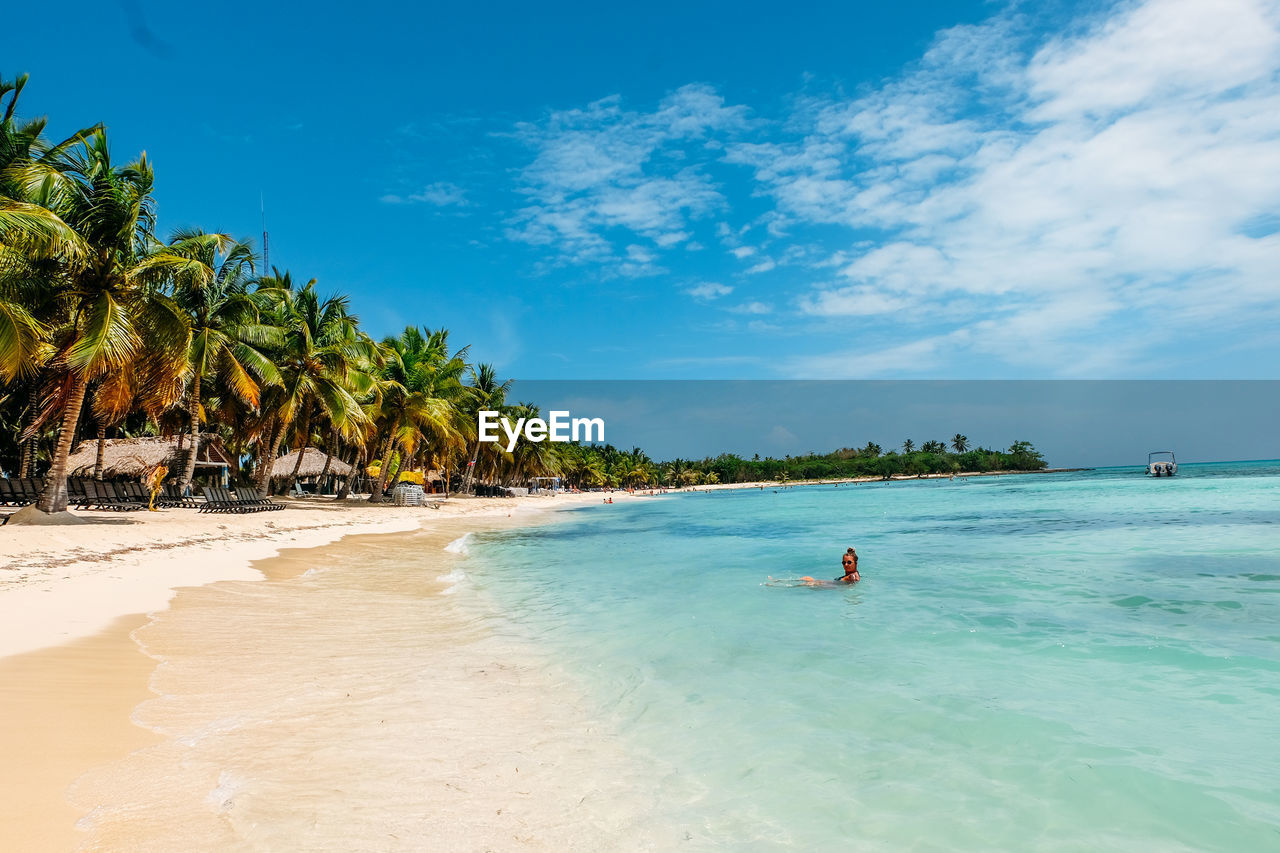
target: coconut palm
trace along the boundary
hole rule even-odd
[[[903,443],[902,447],[905,454],[909,454],[913,452],[915,446],[914,443],[911,439],[906,439]]]
[[[48,213],[48,222],[57,232],[57,251],[47,259],[46,280],[56,283],[54,304],[49,319],[48,404],[40,421],[58,419],[60,427],[45,490],[35,506],[45,513],[66,510],[66,463],[89,383],[117,371],[137,370],[146,374],[149,387],[160,389],[175,387],[183,369],[191,329],[185,312],[162,291],[162,285],[177,275],[208,280],[214,271],[159,244],[153,239],[153,174],[145,155],[123,167],[113,166],[105,133],[97,130],[58,157],[11,164],[5,177]],[[15,230],[0,223],[0,238],[8,242]]]
[[[425,438],[443,454],[462,449],[465,434],[460,415],[464,394],[461,378],[468,367],[466,360],[468,348],[464,347],[451,354],[448,348],[448,330],[423,331],[409,326],[399,337],[385,339],[382,345],[386,358],[381,377],[379,414],[385,436],[379,458],[383,461],[369,501],[380,502],[388,482],[395,483],[405,462],[415,454],[421,439]],[[392,449],[400,450],[400,462],[393,473],[389,463]]]
[[[958,433],[951,439],[951,444],[956,453],[963,453],[967,451],[968,447],[968,440],[967,436]]]
[[[472,370],[470,393],[470,404],[467,408],[467,413],[474,425],[480,411],[499,411],[504,408],[506,395],[513,384],[513,380],[498,382],[496,368],[491,364],[483,363],[475,366]],[[476,436],[467,475],[462,487],[464,493],[468,490],[474,477],[483,445]],[[495,444],[493,452],[497,452]]]
[[[38,317],[40,307],[48,304],[54,290],[48,275],[58,269],[58,255],[79,249],[70,228],[53,211],[40,205],[57,182],[51,182],[48,187],[33,184],[27,169],[31,164],[56,164],[69,148],[81,142],[100,127],[86,128],[53,145],[42,136],[48,121],[44,118],[22,121],[16,117],[17,102],[29,78],[21,74],[13,83],[0,79],[0,105],[4,111],[0,123],[0,385],[34,373],[50,352],[44,345],[49,328]]]
[[[191,317],[192,334],[187,356],[187,382],[186,405],[189,421],[190,448],[179,481],[182,489],[189,487],[193,477],[200,436],[202,384],[208,377],[229,394],[254,409],[259,405],[261,383],[279,384],[281,375],[264,350],[282,343],[282,330],[261,322],[258,304],[247,290],[254,267],[252,246],[220,234],[209,234],[197,230],[177,233],[170,242],[170,248],[177,253],[199,260],[201,267],[215,270],[211,281],[201,277],[181,276],[173,282],[174,299]]]
[[[268,491],[273,463],[281,442],[290,429],[304,441],[310,435],[313,419],[322,418],[340,430],[352,430],[365,416],[354,395],[367,386],[360,367],[378,358],[375,344],[358,330],[358,318],[351,313],[347,296],[322,297],[316,292],[314,278],[298,290],[287,277],[278,276],[262,281],[254,296],[263,308],[262,322],[274,326],[280,342],[270,353],[281,379],[261,396],[261,409],[270,413],[259,426],[257,485],[260,491]]]

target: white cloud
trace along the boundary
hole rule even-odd
[[[1280,249],[1280,5],[1264,0],[1121,0],[1046,33],[1017,3],[986,21],[940,31],[924,55],[896,77],[858,90],[857,96],[797,95],[789,114],[758,124],[706,85],[685,86],[646,112],[609,98],[517,127],[515,137],[534,151],[519,180],[526,203],[509,222],[508,237],[546,248],[553,263],[592,263],[625,275],[654,275],[672,247],[696,250],[717,241],[754,275],[784,265],[789,291],[764,295],[798,307],[802,332],[857,329],[858,348],[805,361],[814,376],[926,373],[959,364],[981,364],[990,376],[1005,373],[1106,376],[1185,369],[1230,343],[1246,349],[1271,338],[1280,316],[1276,285]],[[728,311],[770,313],[766,302],[749,302]],[[736,165],[747,182],[735,184],[725,164]],[[723,276],[742,274],[722,255]],[[710,300],[732,291],[695,293]]]
[[[712,300],[729,294],[733,292],[733,287],[718,283],[704,283],[688,289],[684,292],[697,299],[706,300]]]
[[[752,301],[729,308],[728,310],[734,313],[758,315],[768,314],[772,313],[773,309],[771,305],[758,301]]]
[[[608,261],[615,256],[615,242],[645,238],[664,248],[688,239],[687,224],[716,210],[725,203],[719,191],[692,156],[710,134],[745,127],[745,108],[725,105],[723,98],[708,86],[687,85],[663,99],[653,113],[625,110],[619,97],[606,98],[581,109],[552,112],[543,122],[520,124],[514,136],[537,152],[535,159],[523,170],[521,181],[529,203],[516,213],[507,236],[531,244],[550,247],[567,262]]]
[[[426,186],[422,191],[403,196],[396,194],[386,194],[379,199],[385,203],[395,204],[424,203],[439,207],[458,206],[466,206],[470,204],[463,188],[449,182],[438,182]]]
[[[1274,271],[1280,267],[1280,236],[1262,224],[1280,208],[1280,32],[1276,6],[1249,0],[1152,0],[1123,4],[1070,29],[1070,34],[1027,49],[1031,35],[1013,14],[941,33],[919,64],[903,76],[856,98],[808,105],[808,119],[792,140],[730,144],[726,158],[749,167],[784,217],[814,224],[839,224],[858,231],[861,245],[841,249],[840,282],[825,281],[798,302],[802,311],[816,316],[887,316],[896,311],[945,319],[957,335],[937,334],[856,357],[856,371],[929,370],[941,348],[1063,374],[1128,374],[1156,345],[1203,332],[1261,334],[1280,318]]]

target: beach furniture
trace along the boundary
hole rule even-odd
[[[424,499],[424,489],[419,485],[408,483],[399,483],[392,491],[392,503],[397,506],[422,506]]]
[[[204,492],[206,499],[205,503],[199,507],[200,511],[211,512],[230,512],[241,513],[262,511],[278,507],[283,508],[284,504],[277,504],[268,501],[270,506],[240,497],[233,496],[227,489],[220,487],[204,487]],[[250,489],[249,490],[255,497],[257,493]],[[258,497],[257,501],[266,500]],[[243,486],[241,492],[245,491]]]
[[[20,498],[15,489],[13,483],[9,478],[0,479],[0,505],[19,505]]]
[[[245,508],[240,502],[235,500],[227,490],[219,487],[208,486],[203,488],[205,502],[197,508],[202,512],[245,512]]]
[[[140,503],[146,505],[150,504],[149,495],[141,483],[129,481],[117,484],[117,493],[124,501]]]
[[[157,499],[157,504],[167,507],[198,508],[202,503],[193,497],[183,495],[182,490],[177,484],[166,484],[163,488],[160,495]]]
[[[86,507],[91,501],[85,483],[85,478],[75,477],[70,477],[67,482],[68,496],[68,500],[69,504],[79,507]]]
[[[128,492],[126,483],[117,484],[110,481],[104,481],[100,484],[104,493],[104,497],[116,504],[130,508],[136,506],[141,507],[141,502]]]
[[[237,498],[248,505],[254,507],[264,510],[282,510],[286,508],[286,504],[273,501],[266,497],[262,496],[257,492],[256,488],[246,486],[238,488]]]
[[[122,501],[108,482],[88,480],[85,485],[92,501],[88,504],[93,508],[117,511],[131,511],[144,509],[144,505],[133,502]]]
[[[41,477],[35,478],[21,478],[17,481],[18,487],[22,496],[22,504],[28,504],[35,503],[39,498],[45,486],[45,480]]]

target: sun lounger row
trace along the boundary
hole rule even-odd
[[[253,487],[238,487],[236,495],[221,487],[204,487],[205,502],[197,507],[201,512],[229,512],[242,513],[284,509],[286,505],[262,497]]]
[[[33,503],[37,500],[45,485],[44,478],[22,478],[0,479],[0,505],[22,506]]]
[[[140,483],[100,481],[84,478],[68,478],[68,502],[78,507],[119,511],[134,511],[147,508],[149,503],[149,495]]]

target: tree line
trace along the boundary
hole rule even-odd
[[[1031,445],[1019,442],[1008,453],[904,447],[904,453],[880,454],[875,446],[821,456],[747,460],[734,456],[656,463],[638,448],[521,442],[510,452],[476,439],[478,411],[497,410],[512,420],[539,416],[536,404],[507,400],[511,387],[490,364],[473,362],[468,346],[454,348],[446,328],[413,327],[378,341],[364,331],[347,295],[323,293],[315,279],[297,281],[288,270],[263,270],[252,242],[196,228],[157,234],[153,168],[145,154],[124,164],[113,161],[105,126],[93,124],[57,141],[46,138],[47,119],[19,119],[17,108],[27,77],[0,83],[0,468],[19,477],[45,473],[47,485],[37,505],[45,513],[67,508],[67,461],[75,443],[122,435],[174,436],[188,448],[184,465],[171,475],[184,488],[192,483],[198,444],[215,441],[234,463],[233,475],[269,491],[274,461],[283,451],[313,447],[362,471],[377,462],[369,488],[375,501],[407,471],[431,468],[443,473],[449,487],[529,483],[534,477],[559,476],[574,487],[685,485],[753,480],[1044,467]]]

